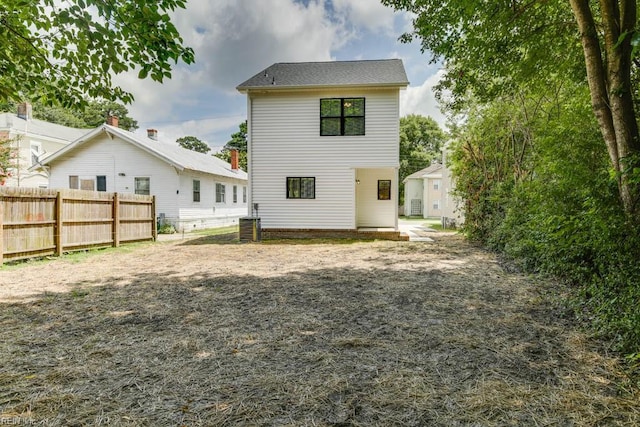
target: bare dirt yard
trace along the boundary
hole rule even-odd
[[[640,426],[640,395],[624,373],[622,364],[576,326],[562,303],[562,291],[557,285],[503,268],[492,255],[452,234],[434,234],[435,242],[283,241],[241,244],[216,236],[139,245],[0,268],[0,424],[60,426],[254,426]]]

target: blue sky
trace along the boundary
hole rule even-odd
[[[400,35],[411,28],[411,18],[407,14],[397,13],[374,0],[189,0],[186,9],[175,12],[174,21],[186,44],[195,49],[196,63],[189,66],[182,64],[174,67],[172,79],[160,84],[147,80],[139,81],[134,74],[117,76],[116,82],[134,94],[136,100],[129,107],[130,116],[138,120],[140,134],[146,134],[147,127],[157,129],[161,140],[172,141],[181,136],[192,135],[206,142],[216,151],[224,145],[246,117],[246,97],[235,90],[236,86],[273,63],[288,62],[402,58],[410,83],[409,88],[401,93],[401,115],[414,113],[431,116],[444,126],[444,120],[439,111],[431,89],[437,83],[439,68],[436,64],[430,64],[431,56],[421,53],[419,43],[403,44],[397,40]]]

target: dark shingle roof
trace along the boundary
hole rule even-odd
[[[282,63],[274,64],[237,86],[237,90],[242,92],[254,89],[272,89],[322,87],[351,86],[379,86],[404,87],[409,84],[403,64],[400,59],[388,59],[386,60],[338,61],[328,62]]]

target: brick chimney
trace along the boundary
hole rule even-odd
[[[158,131],[155,129],[147,129],[147,134],[148,138],[149,138],[156,141],[158,140]]]
[[[18,104],[17,111],[17,116],[22,119],[26,120],[30,120],[32,117],[32,107],[30,103],[26,102],[21,102],[23,103]]]
[[[231,158],[231,169],[235,171],[239,170],[239,155],[238,150],[234,149],[233,148],[230,152]]]
[[[116,116],[110,115],[109,117],[108,115],[107,121],[106,123],[114,127],[118,127],[119,121],[118,117]]]

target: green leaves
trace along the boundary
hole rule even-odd
[[[409,175],[427,167],[434,161],[440,161],[442,148],[447,137],[435,120],[430,117],[426,117],[414,114],[400,118],[400,140],[399,155],[400,159],[399,180],[401,183]],[[402,203],[404,199],[404,186],[400,186],[400,202]]]
[[[231,140],[226,143],[221,152],[215,154],[215,156],[229,163],[231,160],[231,150],[237,150],[239,155],[239,165],[242,170],[247,170],[247,121],[244,121],[239,124],[239,130],[231,135]]]
[[[207,153],[212,150],[206,143],[193,136],[186,136],[177,139],[176,141],[180,146],[184,148],[202,153]]]
[[[18,100],[38,95],[49,102],[58,102],[63,105],[84,104],[87,97],[130,102],[133,96],[112,85],[112,75],[139,68],[138,76],[161,82],[171,77],[171,67],[179,62],[190,64],[194,62],[194,51],[183,45],[183,41],[170,19],[169,12],[186,6],[184,1],[162,0],[151,2],[144,0],[74,0],[62,3],[52,0],[29,1],[25,0],[4,0],[0,6],[0,98]]]
[[[571,10],[565,2],[532,1],[528,2],[514,2],[474,0],[383,0],[382,2],[397,9],[411,12],[413,16],[413,30],[401,36],[401,41],[421,40],[422,50],[430,55],[433,62],[440,61],[446,64],[446,76],[439,88],[456,96],[464,96],[469,92],[481,100],[488,100],[507,93],[519,84],[525,84],[533,78],[541,78],[567,70],[565,79],[581,78],[584,73],[574,76],[568,68],[577,61],[581,61],[581,49],[575,43],[575,28],[566,24],[572,20]]]

